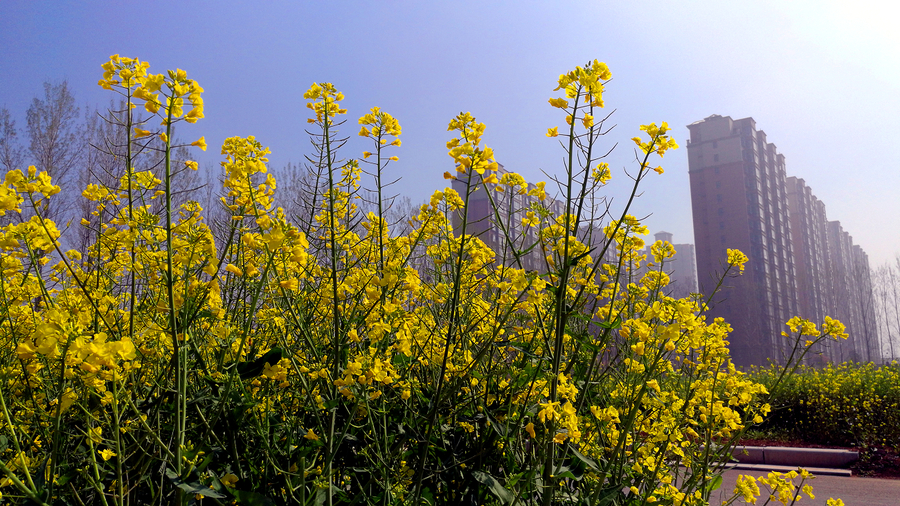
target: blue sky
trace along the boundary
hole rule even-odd
[[[356,138],[356,119],[376,105],[395,116],[404,128],[399,158],[388,170],[403,178],[394,189],[419,201],[446,185],[441,175],[452,166],[446,153],[447,123],[460,111],[469,111],[488,126],[483,142],[493,148],[500,163],[535,182],[561,170],[563,150],[543,133],[564,120],[547,102],[559,74],[595,58],[608,63],[614,75],[604,98],[616,127],[607,138],[609,147],[619,144],[609,160],[619,183],[609,189],[615,205],[625,203],[623,170],[634,167],[633,137],[642,123],[668,121],[679,144],[686,144],[687,124],[714,114],[753,118],[787,160],[788,173],[802,178],[826,204],[829,219],[839,220],[877,265],[900,251],[900,169],[893,144],[900,114],[899,8],[868,0],[853,2],[795,0],[653,2],[649,1],[348,2],[259,2],[207,1],[101,2],[0,0],[0,107],[8,108],[22,128],[29,101],[41,92],[43,82],[67,79],[80,104],[105,105],[114,96],[95,85],[101,74],[100,65],[115,53],[147,60],[153,72],[180,67],[205,88],[205,120],[180,128],[184,138],[205,136],[211,148],[197,157],[202,165],[213,166],[221,160],[217,148],[228,135],[254,135],[272,149],[271,168],[276,169],[309,153],[303,93],[312,82],[332,82],[347,96],[349,142],[343,156],[356,158],[367,146]],[[666,174],[650,178],[633,214],[650,216],[646,221],[651,231],[668,230],[678,242],[693,242],[686,148],[669,152],[662,161]]]

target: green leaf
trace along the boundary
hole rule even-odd
[[[74,473],[68,473],[66,474],[61,476],[55,480],[54,484],[57,486],[61,487],[67,484],[75,477]]]
[[[187,483],[179,477],[175,470],[167,468],[165,473],[167,478],[177,487],[182,490],[191,494],[201,494],[206,497],[212,498],[223,499],[228,497],[199,482]]]
[[[620,327],[623,321],[617,316],[612,322],[600,322],[596,324],[602,328],[614,330]]]
[[[569,447],[569,451],[571,451],[574,458],[578,460],[591,470],[597,472],[599,471],[599,467],[596,461],[586,456],[579,451],[573,447]]]
[[[601,489],[597,496],[597,500],[593,503],[597,506],[607,506],[620,503],[617,499],[624,496],[622,489],[622,485],[617,484],[605,487]]]
[[[591,249],[586,252],[576,256],[570,258],[570,266],[575,266],[582,259],[586,257],[591,254],[594,250],[595,249]]]
[[[220,478],[214,470],[210,469],[206,472],[208,472],[211,478],[211,484],[212,488],[218,492],[220,492],[225,489],[224,485],[221,483]]]
[[[266,363],[273,365],[277,364],[281,359],[283,355],[283,351],[279,348],[274,348],[264,355],[250,362],[241,362],[236,365],[236,369],[241,379],[244,380],[258,376],[263,372]]]
[[[327,489],[318,489],[316,494],[315,505],[319,506],[324,505],[328,497]],[[341,491],[337,487],[332,484],[331,487],[331,492],[335,495]]]
[[[706,484],[705,490],[709,492],[715,491],[721,487],[723,480],[722,476],[718,475]]]
[[[580,472],[576,477],[576,474],[569,468],[565,466],[562,466],[559,473],[553,475],[553,478],[558,479],[573,479],[577,481],[581,478],[582,474]]]
[[[273,500],[263,495],[253,492],[248,491],[232,490],[231,492],[240,504],[244,504],[252,506],[275,506],[276,504]]]
[[[505,504],[509,504],[513,501],[515,497],[513,493],[502,486],[495,478],[484,472],[480,471],[473,471],[472,476],[479,482],[488,487],[488,490]]]
[[[518,252],[519,256],[524,256],[529,254],[534,248],[540,244],[540,243],[536,241],[528,247]]]
[[[506,438],[507,436],[506,426],[497,422],[486,410],[484,414],[486,417],[491,428],[502,438]]]

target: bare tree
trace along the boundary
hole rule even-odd
[[[896,278],[891,263],[886,263],[875,270],[873,276],[873,289],[879,329],[883,349],[890,354],[886,358],[893,360],[897,358],[894,343],[897,339],[898,331],[896,315],[896,307],[893,303],[894,289],[892,278]]]
[[[391,204],[386,213],[386,219],[391,229],[392,235],[407,235],[413,230],[413,218],[418,214],[418,210],[422,204],[415,205],[409,196],[404,195],[392,200]]]
[[[6,108],[0,108],[0,168],[4,173],[16,169],[23,169],[22,165],[24,161],[24,151],[18,140],[18,132],[15,126],[15,122]]]
[[[276,173],[279,188],[276,194],[276,203],[283,207],[287,216],[308,236],[313,225],[315,216],[321,209],[327,180],[321,168],[310,163],[299,165],[290,163]]]
[[[80,163],[87,144],[80,131],[79,110],[65,80],[58,84],[44,83],[44,98],[34,98],[26,113],[28,143],[28,148],[37,170],[47,172],[58,186],[69,186],[72,182],[73,170]],[[64,192],[54,198],[52,208],[48,199],[44,203],[44,212],[46,217],[58,219],[71,192]]]
[[[23,169],[24,158],[25,158],[24,150],[18,141],[18,132],[15,126],[15,122],[6,108],[0,108],[0,178],[7,172],[17,169]],[[16,213],[7,212],[0,219],[0,225],[4,225],[10,223],[20,216]]]
[[[191,151],[185,146],[183,141],[176,139],[177,148],[173,150],[172,157],[172,178],[173,182],[172,203],[173,207],[179,207],[189,201],[201,202],[205,195],[201,190],[205,185],[204,179],[198,170],[189,169],[185,162],[192,160]],[[164,158],[160,163],[164,163]]]
[[[875,305],[880,335],[880,342],[886,358],[892,360],[900,359],[900,254],[897,254],[893,260],[885,263],[877,268],[873,276],[873,290],[875,297]]]
[[[86,113],[84,127],[84,136],[89,146],[81,160],[82,164],[74,178],[73,194],[78,195],[91,183],[114,189],[118,186],[117,180],[123,173],[122,159],[124,159],[126,138],[124,129],[111,120],[112,112],[103,113],[95,109]],[[100,227],[99,222],[106,219],[95,215],[97,203],[78,196],[75,201],[73,208],[77,214],[74,219],[76,232],[72,239],[76,248],[80,251],[86,251],[88,246],[95,240]],[[118,109],[122,110],[126,106],[120,101]],[[109,111],[115,111],[111,101]]]
[[[887,338],[891,348],[892,360],[896,357],[893,346],[895,342],[900,346],[900,254],[896,254],[893,265],[886,263],[887,273],[886,283],[884,290],[889,294],[886,301],[889,300],[887,306],[891,314],[892,318],[886,318],[886,322],[888,326]]]
[[[869,267],[868,260],[864,255],[855,255],[853,261],[853,300],[856,306],[855,311],[857,319],[857,330],[863,342],[860,351],[864,353],[867,361],[874,361],[881,362],[883,358],[882,348],[880,344],[878,336],[877,313],[875,305],[872,282],[872,273]]]
[[[228,232],[231,226],[231,216],[222,199],[226,193],[223,189],[223,183],[225,176],[224,169],[212,163],[207,163],[199,172],[202,184],[201,188],[195,193],[196,199],[204,210],[204,217],[205,221],[212,231],[217,243],[220,247],[226,243]]]

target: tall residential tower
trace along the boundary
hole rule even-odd
[[[738,365],[765,364],[768,359],[779,361],[788,350],[786,341],[781,336],[782,324],[798,312],[796,279],[786,194],[785,158],[756,126],[752,118],[733,120],[729,117],[714,115],[688,126],[690,133],[688,152],[698,279],[701,294],[712,294],[724,269],[727,248],[737,248],[750,258],[745,275],[728,278],[712,300],[711,316],[724,318],[734,329],[730,339],[733,362]]]
[[[876,360],[880,355],[874,319],[873,301],[867,256],[837,221],[827,221],[824,203],[818,200],[802,179],[787,177],[784,157],[756,126],[752,117],[736,120],[726,116],[713,115],[688,126],[690,133],[688,151],[698,278],[701,293],[708,295],[714,290],[723,270],[727,248],[738,248],[750,257],[744,276],[727,279],[712,301],[711,315],[724,318],[734,329],[730,339],[733,362],[738,365],[763,365],[770,361],[783,364],[793,343],[781,336],[786,321],[795,315],[819,324],[826,315],[839,319],[846,325],[851,341],[829,344],[818,351],[823,359],[837,362],[849,360]]]

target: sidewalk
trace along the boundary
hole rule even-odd
[[[748,447],[735,447],[734,455],[738,463],[723,474],[722,488],[711,496],[710,505],[719,504],[733,494],[738,476],[749,475],[754,477],[765,476],[771,471],[785,473],[802,466],[816,477],[808,483],[812,485],[815,498],[811,500],[804,493],[795,504],[802,506],[825,506],[828,498],[843,499],[845,506],[900,506],[900,480],[852,477],[849,468],[850,464],[858,459],[858,452],[850,450],[778,447]],[[765,485],[760,484],[761,494],[757,504],[763,504],[767,498]]]
[[[815,499],[811,500],[803,494],[801,499],[795,503],[799,506],[825,506],[827,498],[843,499],[845,506],[900,506],[900,480],[892,480],[872,478],[833,476],[819,476],[809,482],[812,486]],[[722,487],[711,496],[710,505],[717,505],[731,496],[735,488],[738,475],[763,476],[768,472],[731,469],[723,474]],[[757,502],[762,505],[766,499],[762,489],[763,494]],[[780,504],[776,500],[769,503]],[[744,504],[740,500],[735,504]]]

